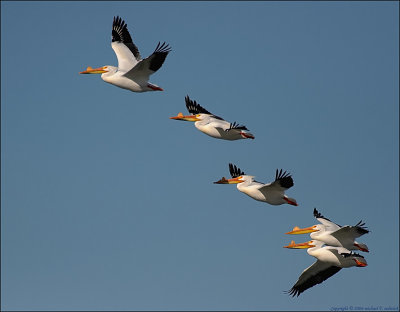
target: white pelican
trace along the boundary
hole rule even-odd
[[[365,223],[359,222],[354,226],[341,226],[331,221],[323,216],[314,208],[314,216],[321,224],[314,225],[306,228],[302,228],[296,227],[290,232],[285,234],[301,234],[310,233],[311,240],[312,239],[321,241],[330,246],[343,247],[350,250],[360,250],[365,252],[369,252],[367,245],[355,241],[356,238],[370,232],[365,226],[364,228]]]
[[[170,119],[180,120],[185,121],[195,121],[195,127],[204,133],[210,136],[215,138],[227,140],[250,139],[255,139],[254,135],[247,131],[249,130],[245,126],[237,124],[236,122],[230,123],[221,118],[211,113],[199,105],[197,102],[190,99],[187,95],[185,99],[187,109],[192,115],[185,116],[181,113],[174,117],[170,117]]]
[[[288,246],[283,246],[286,248],[291,248],[300,249],[307,248],[307,253],[318,260],[312,265],[304,270],[295,284],[287,293],[293,296],[298,296],[306,290],[326,280],[338,272],[343,268],[347,268],[355,266],[359,267],[363,267],[367,266],[367,263],[363,256],[356,253],[352,253],[348,249],[341,247],[336,247],[328,246],[322,247],[323,242],[316,240],[312,240],[307,242],[296,244],[292,241]]]
[[[163,64],[168,54],[171,50],[168,44],[159,42],[155,50],[149,57],[142,59],[137,47],[133,42],[127,28],[127,24],[118,16],[113,18],[112,33],[112,41],[111,46],[117,56],[118,62],[118,67],[108,65],[93,69],[89,66],[86,71],[79,72],[82,74],[102,74],[101,78],[106,82],[125,89],[135,92],[158,91],[163,91],[162,88],[149,82],[149,76],[157,71]]]
[[[237,184],[237,189],[256,200],[268,203],[272,205],[290,204],[298,207],[296,200],[285,195],[284,191],[288,189],[294,185],[292,177],[288,173],[280,171],[276,170],[275,181],[270,183],[265,184],[255,181],[253,176],[247,175],[234,165],[230,163],[229,168],[232,179],[227,179],[224,177],[220,180],[213,183],[218,184]]]

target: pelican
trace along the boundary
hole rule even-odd
[[[365,223],[359,222],[354,226],[347,225],[345,226],[341,226],[337,224],[326,218],[319,213],[316,208],[313,209],[314,217],[321,223],[305,228],[300,228],[296,226],[291,232],[285,234],[301,234],[310,233],[311,239],[318,240],[323,242],[328,245],[338,247],[343,247],[349,250],[360,250],[365,252],[369,252],[367,245],[358,242],[354,239],[370,232],[365,226],[364,228]]]
[[[293,296],[298,296],[306,290],[316,285],[321,283],[335,274],[343,268],[347,268],[355,266],[359,267],[363,267],[367,266],[367,263],[363,256],[352,252],[345,248],[328,246],[322,247],[323,243],[322,241],[312,240],[307,242],[296,244],[293,240],[288,246],[284,246],[285,248],[302,249],[307,248],[307,253],[318,260],[312,265],[304,270],[295,284],[287,293]]]
[[[266,202],[272,205],[279,205],[287,203],[291,205],[298,206],[296,200],[285,195],[284,191],[288,189],[294,185],[292,177],[286,171],[282,172],[282,168],[280,171],[276,170],[275,181],[270,183],[265,184],[255,181],[253,176],[247,175],[237,167],[230,163],[229,168],[232,179],[226,179],[225,176],[214,184],[237,184],[237,189],[254,199],[259,201]]]
[[[185,116],[181,113],[174,117],[170,117],[170,119],[180,120],[185,121],[191,121],[195,122],[195,127],[204,133],[212,137],[220,139],[228,140],[251,139],[255,138],[253,134],[249,133],[247,128],[245,126],[237,124],[236,122],[230,123],[219,117],[211,113],[199,105],[197,102],[190,99],[187,95],[185,99],[187,109],[191,115]]]
[[[168,54],[171,50],[168,44],[159,42],[154,51],[149,57],[142,59],[137,46],[134,44],[127,28],[127,24],[118,16],[113,18],[112,33],[112,39],[111,46],[117,56],[118,62],[118,67],[108,65],[97,68],[88,67],[87,70],[80,72],[80,74],[102,74],[101,78],[106,82],[127,90],[135,92],[158,91],[163,91],[162,88],[149,82],[149,76],[156,72],[163,64]]]

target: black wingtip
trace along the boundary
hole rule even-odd
[[[187,96],[186,94],[185,99],[186,106],[191,105],[193,105],[193,102],[190,98],[188,94]]]
[[[355,226],[357,230],[357,232],[363,235],[369,233],[368,227],[366,227],[364,222],[361,219]]]
[[[233,129],[243,130],[247,130],[248,131],[247,127],[243,125],[241,125],[235,122],[231,123],[230,122],[230,127],[224,131],[229,131]]]
[[[286,294],[292,297],[298,297],[301,293],[301,291],[296,288],[292,287],[291,289],[287,291],[282,291]]]
[[[185,101],[188,112],[195,115],[200,113],[212,115],[214,116],[214,115],[204,108],[194,100],[191,100],[189,96],[187,95],[186,94]]]
[[[127,28],[127,24],[126,23],[123,19],[118,16],[114,16],[113,20],[112,29],[112,42],[122,42],[126,44],[128,43],[132,43],[132,39]]]
[[[172,48],[165,42],[164,41],[161,45],[161,41],[160,43],[159,41],[153,53],[162,53],[169,54],[167,53],[171,52]]]
[[[278,181],[281,186],[287,189],[293,186],[294,184],[293,179],[290,174],[286,171],[283,171],[281,168],[279,172],[277,168],[276,171],[275,181]]]
[[[319,211],[315,208],[314,207],[313,214],[315,218],[319,218],[324,217],[318,212]]]
[[[232,177],[233,178],[235,178],[245,174],[241,169],[231,163],[229,163],[229,170]]]

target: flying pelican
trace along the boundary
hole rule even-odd
[[[247,131],[249,130],[245,126],[237,124],[236,122],[230,123],[219,117],[211,113],[198,104],[197,102],[190,99],[187,95],[185,99],[187,109],[191,115],[185,116],[181,113],[174,117],[170,117],[170,119],[180,120],[187,121],[195,121],[195,127],[204,133],[210,136],[215,138],[227,140],[250,139],[255,139],[254,135]]]
[[[288,189],[294,185],[293,180],[289,173],[280,171],[276,170],[275,181],[270,183],[265,184],[255,181],[253,176],[247,175],[234,165],[230,163],[229,168],[232,179],[227,179],[224,177],[214,184],[237,184],[237,189],[256,200],[268,203],[272,205],[290,204],[298,207],[296,200],[285,195],[284,191]]]
[[[355,266],[359,267],[363,267],[367,266],[367,263],[363,256],[356,253],[352,253],[348,249],[341,247],[336,247],[328,246],[322,247],[323,242],[316,240],[312,240],[307,242],[296,244],[292,241],[288,246],[283,246],[286,248],[302,249],[307,247],[307,253],[318,260],[312,265],[304,270],[295,284],[287,293],[293,296],[298,296],[306,290],[326,280],[338,272],[343,268],[347,268]]]
[[[93,69],[89,67],[84,71],[79,74],[102,74],[101,78],[106,82],[125,89],[135,92],[158,91],[163,91],[162,88],[149,82],[149,76],[157,71],[163,64],[168,54],[171,50],[168,44],[159,42],[153,53],[149,57],[142,59],[137,47],[133,42],[128,30],[127,25],[119,16],[113,18],[112,33],[112,41],[111,46],[117,56],[118,62],[118,67],[108,65]]]
[[[321,224],[314,225],[306,228],[302,228],[296,227],[290,232],[285,234],[301,234],[310,233],[311,240],[312,239],[321,241],[330,246],[343,247],[349,250],[360,250],[365,252],[369,252],[367,245],[355,241],[356,238],[370,232],[365,226],[364,228],[365,223],[359,222],[354,226],[341,226],[324,217],[314,207],[314,216]]]

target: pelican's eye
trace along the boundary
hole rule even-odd
[[[196,114],[197,119],[199,116],[200,118],[200,114]]]

